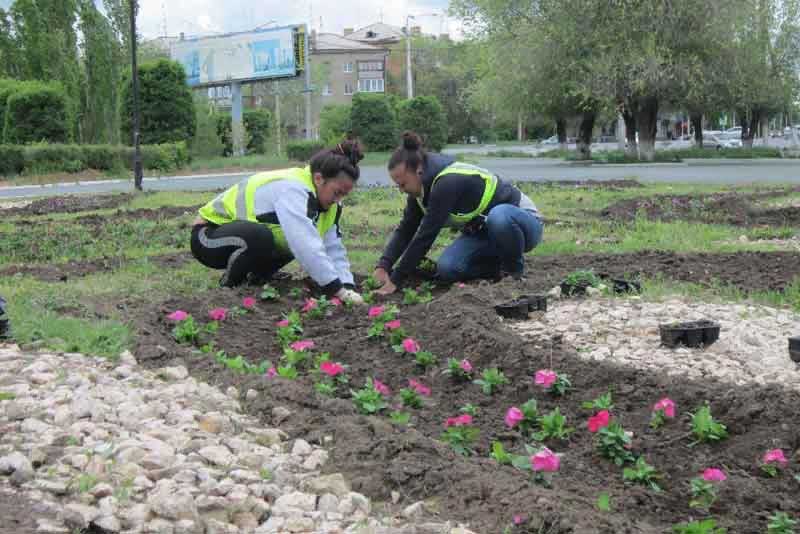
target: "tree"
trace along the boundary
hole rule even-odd
[[[142,144],[166,143],[180,141],[191,141],[196,129],[196,119],[191,92],[186,83],[186,76],[182,65],[176,61],[160,60],[156,62],[140,65],[138,69],[140,81],[140,109],[141,119],[140,128]],[[124,134],[123,138],[130,142],[132,133],[132,93],[130,73],[128,73],[123,84],[123,100],[122,123]]]
[[[9,96],[6,105],[4,133],[3,137],[9,144],[24,144],[45,141],[55,143],[63,143],[68,140],[67,105],[67,98],[63,89],[58,82],[50,83],[25,83],[15,92]]]
[[[330,105],[324,107],[320,113],[320,137],[324,144],[328,146],[334,145],[339,142],[351,132],[351,106],[346,104]]]
[[[382,94],[358,93],[353,98],[351,116],[352,134],[363,142],[369,151],[380,151],[392,149],[397,143],[397,131],[395,114],[388,101]]]
[[[401,102],[398,107],[398,119],[400,130],[412,130],[420,135],[427,149],[437,152],[441,151],[447,140],[447,120],[443,109],[437,98],[430,96],[420,96]]]

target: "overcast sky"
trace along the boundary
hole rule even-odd
[[[456,33],[459,25],[456,20],[445,17],[449,0],[206,0],[140,0],[139,29],[146,38],[162,35],[164,20],[166,20],[166,35],[177,35],[181,32],[191,35],[215,32],[227,33],[249,30],[272,21],[279,26],[312,22],[311,28],[328,32],[341,33],[344,27],[359,28],[378,21],[398,26],[404,26],[406,14],[425,15],[435,13],[441,16],[419,16],[417,23],[427,33]]]

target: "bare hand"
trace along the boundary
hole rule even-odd
[[[372,277],[378,282],[384,285],[390,282],[390,278],[388,272],[383,268],[379,267],[374,270]]]
[[[379,289],[374,292],[381,296],[386,296],[394,293],[397,289],[396,285],[390,280],[387,280],[383,286]]]

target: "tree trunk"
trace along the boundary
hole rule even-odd
[[[702,149],[703,145],[703,115],[700,113],[690,113],[690,123],[694,130],[694,140],[696,147]]]
[[[556,123],[557,135],[560,149],[564,150],[568,150],[567,137],[567,126],[566,119],[562,118],[557,118]]]
[[[627,142],[626,155],[632,158],[638,159],[639,155],[637,137],[637,127],[634,114],[629,110],[625,110],[622,114],[625,125],[625,131]]]
[[[520,110],[517,117],[517,139],[520,143],[525,140],[524,128],[523,119],[523,114]]]
[[[761,130],[763,142],[763,146],[769,146],[770,136],[770,131],[769,120],[765,115],[761,121]]]
[[[639,135],[639,147],[640,159],[647,161],[653,161],[655,158],[655,140],[657,129],[658,99],[652,96],[644,97],[638,99],[638,106],[635,114],[636,120],[636,125]]]
[[[585,111],[582,113],[577,142],[577,160],[591,160],[591,143],[596,117],[596,113],[593,111]]]
[[[759,122],[761,118],[761,112],[757,110],[750,110],[750,121],[743,120],[742,136],[743,147],[752,148],[754,139],[756,135]],[[745,123],[747,126],[747,130],[745,133]]]

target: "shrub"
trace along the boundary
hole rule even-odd
[[[24,144],[43,141],[60,143],[68,140],[67,115],[67,97],[61,85],[56,83],[32,83],[28,82],[8,96],[5,107],[4,140],[11,144]]]
[[[37,143],[24,149],[25,157],[25,168],[27,172],[36,173],[58,172],[62,171],[71,172],[79,172],[87,168],[87,162],[85,152],[82,146],[78,145]]]
[[[447,118],[439,101],[434,96],[420,96],[401,102],[398,107],[398,119],[401,130],[412,130],[418,133],[422,138],[423,142],[427,149],[438,152],[443,148],[447,140]]]
[[[332,145],[337,143],[351,132],[351,105],[341,104],[343,105],[329,105],[324,107],[320,113],[320,136],[323,142],[327,145]]]
[[[382,95],[365,93],[357,93],[353,98],[351,113],[352,134],[363,142],[369,151],[382,151],[391,149],[397,144],[396,133],[396,121],[395,114],[391,107],[388,99]]]
[[[208,99],[205,96],[195,95],[195,113],[197,126],[196,133],[191,145],[191,150],[194,157],[218,157],[224,154],[224,146],[217,131],[220,114],[216,112],[214,106],[209,103]]]
[[[169,171],[180,168],[189,163],[189,158],[187,145],[183,142],[177,143],[165,143],[153,145],[142,145],[141,149],[142,165],[144,169],[164,171]],[[129,149],[128,156],[125,162],[128,168],[132,167],[132,149]]]
[[[124,161],[125,153],[122,146],[106,145],[84,145],[82,147],[84,154],[86,165],[89,169],[104,170],[109,170],[120,169],[124,167]]]
[[[24,154],[22,146],[8,145],[4,145],[0,144],[0,175],[6,176],[20,174],[24,168]]]
[[[314,154],[325,148],[325,144],[320,141],[292,141],[287,144],[287,155],[290,160],[305,162],[309,161]]]

